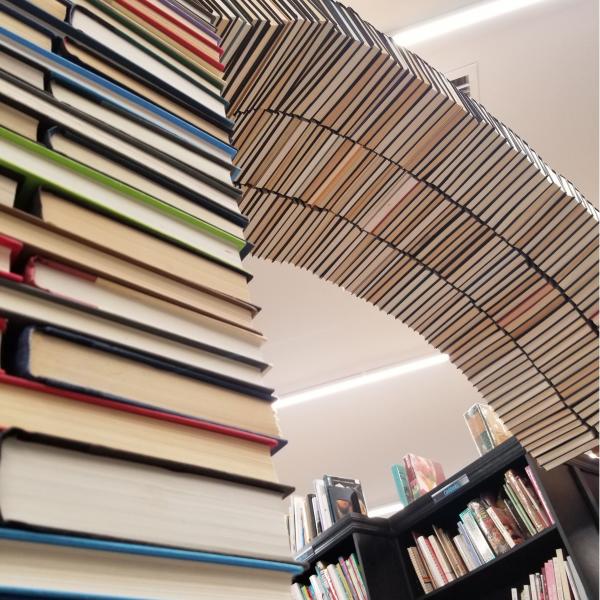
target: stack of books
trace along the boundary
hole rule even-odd
[[[540,491],[539,486],[530,468],[526,467],[524,472],[519,474],[513,469],[507,471],[504,476],[503,490],[484,494],[479,498],[472,500],[460,514],[455,534],[433,525],[431,535],[413,532],[414,545],[406,549],[423,591],[427,593],[442,587],[476,569],[553,525],[553,518]]]
[[[1,327],[0,420],[5,429],[0,440],[0,594],[94,597],[283,599],[289,595],[290,576],[302,570],[291,561],[286,537],[283,499],[293,490],[277,482],[271,455],[284,446],[271,405],[273,391],[263,383],[262,335],[252,324],[258,308],[251,303],[243,258],[249,248],[244,232],[247,222],[239,207],[240,191],[233,185],[235,148],[229,143],[233,125],[226,115],[221,44],[211,11],[194,2],[174,0],[24,0],[0,5],[0,318]]]
[[[322,479],[313,480],[314,492],[304,496],[292,496],[286,521],[290,546],[293,553],[297,554],[318,535],[326,530],[345,516],[352,513],[367,515],[367,508],[360,480],[325,475]]]
[[[292,597],[296,600],[368,600],[368,595],[359,563],[354,553],[347,558],[340,557],[337,564],[326,565],[319,561],[315,567],[315,573],[309,576],[310,585],[303,585],[296,583],[292,585]]]
[[[598,212],[567,179],[548,166],[528,144],[479,104],[455,88],[442,74],[411,52],[401,48],[342,3],[329,0],[205,0],[218,16],[232,78],[227,90],[233,114],[239,115],[235,135],[244,188],[243,209],[251,218],[248,234],[261,258],[292,263],[338,285],[417,330],[460,368],[539,463],[549,469],[598,445]]]
[[[555,556],[544,563],[540,571],[529,575],[529,583],[524,585],[522,589],[516,588],[511,588],[511,600],[588,600],[580,578],[569,555],[565,557],[563,550],[559,548],[555,551]]]
[[[510,438],[512,435],[490,405],[482,403],[476,403],[469,408],[464,414],[464,418],[472,438],[480,455],[481,456],[488,452]]]
[[[446,479],[441,464],[433,460],[412,454],[408,454],[403,457],[401,464],[396,464],[392,466],[392,473],[401,504],[405,507],[411,502],[426,494],[442,483]]]

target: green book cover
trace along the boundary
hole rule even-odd
[[[43,159],[114,190],[118,193],[134,201],[151,207],[175,220],[180,221],[225,243],[240,253],[246,245],[245,241],[211,224],[193,216],[154,197],[45,147],[5,128],[0,127],[0,138]],[[26,186],[32,190],[41,185],[62,192],[84,204],[115,216],[156,234],[161,238],[169,237],[179,244],[205,255],[239,271],[238,267],[197,247],[166,234],[145,223],[138,221],[104,205],[101,198],[91,198],[65,186],[56,178],[43,177],[33,171],[25,160],[17,160],[8,153],[0,153],[0,164],[26,177]]]

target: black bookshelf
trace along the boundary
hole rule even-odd
[[[511,439],[466,467],[430,493],[418,499],[388,519],[371,519],[358,515],[349,515],[316,538],[298,557],[307,564],[307,571],[295,580],[306,584],[316,562],[334,563],[342,556],[355,552],[363,570],[370,600],[423,600],[427,598],[474,600],[510,600],[510,588],[528,583],[528,574],[539,570],[543,563],[554,555],[556,548],[563,548],[572,558],[590,600],[598,599],[598,462],[593,460],[577,459],[550,471],[543,471],[515,440]],[[506,469],[522,470],[526,465],[531,467],[554,519],[555,524],[468,574],[428,594],[424,594],[412,567],[406,548],[413,545],[412,531],[431,532],[431,524],[453,530],[460,513],[472,499],[484,492],[500,489]]]

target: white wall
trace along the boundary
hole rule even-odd
[[[412,50],[444,73],[474,62],[478,63],[480,102],[492,113],[528,142],[549,164],[573,182],[597,208],[598,200],[598,0],[548,0],[528,9],[415,46]]]

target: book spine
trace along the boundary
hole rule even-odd
[[[354,582],[347,564],[343,557],[339,557],[338,562],[342,571],[348,587],[350,593],[353,600],[360,600],[360,597]]]
[[[516,496],[529,517],[537,532],[541,532],[547,526],[542,518],[538,508],[534,505],[525,490],[524,484],[513,470],[509,470],[505,475],[508,484]]]
[[[468,571],[474,570],[478,565],[474,562],[467,549],[463,537],[459,534],[453,538],[453,542],[465,565]]]
[[[476,520],[470,509],[467,509],[460,514],[460,518],[463,523],[466,532],[472,543],[476,549],[478,554],[484,562],[488,562],[496,558],[481,530],[479,528]]]
[[[435,588],[443,587],[446,583],[442,568],[437,559],[427,539],[423,536],[419,536],[417,539],[417,545],[426,564],[429,572],[431,575]]]
[[[466,575],[468,570],[454,544],[446,532],[440,529],[433,528],[445,553],[456,576],[459,577]]]
[[[566,563],[564,559],[563,549],[556,549],[556,555],[560,576],[560,583],[562,588],[564,600],[571,600],[571,596],[567,577],[566,570]]]
[[[419,497],[418,484],[416,478],[416,476],[413,465],[412,456],[410,454],[403,457],[403,463],[408,483],[409,496],[412,502]]]
[[[392,472],[395,484],[400,502],[405,507],[410,503],[409,494],[410,490],[406,473],[402,465],[392,465]]]
[[[350,564],[356,577],[360,590],[361,595],[364,600],[368,600],[368,595],[365,583],[360,565],[355,555],[351,554],[349,558]]]
[[[354,600],[351,590],[349,582],[346,578],[340,563],[338,562],[335,566],[337,573],[339,579],[341,583],[345,594],[348,598],[348,600]]]
[[[435,535],[431,535],[427,538],[434,553],[442,569],[445,581],[447,583],[454,580],[456,578],[454,573],[445,553],[442,548],[438,540]]]
[[[581,579],[572,559],[571,556],[566,556],[567,568],[568,568],[574,583],[575,589],[577,590],[577,594],[580,600],[588,600],[588,598],[584,588]]]
[[[333,522],[330,510],[324,480],[315,480],[314,483],[317,501],[321,518],[321,523],[324,530],[332,526]]]
[[[475,566],[475,569],[485,563],[484,562],[470,538],[463,523],[457,523],[457,527],[460,533],[461,538],[470,557],[472,562]]]
[[[468,506],[479,527],[497,557],[507,551],[509,547],[502,534],[496,526],[491,518],[482,502],[476,501],[471,501]]]
[[[426,571],[421,559],[418,549],[415,547],[409,547],[407,550],[411,562],[424,593],[427,593],[433,590],[433,586],[428,572]]]
[[[521,504],[518,498],[508,483],[506,483],[503,488],[510,502],[507,502],[507,506],[514,510],[513,514],[519,518],[520,522],[524,525],[524,529],[530,536],[536,534],[537,532],[527,513]]]
[[[555,578],[554,573],[553,562],[554,561],[550,560],[545,563],[544,570],[546,578],[549,596],[550,600],[558,600],[558,595],[557,595]]]
[[[321,589],[320,583],[316,575],[311,575],[309,578],[313,592],[313,594],[317,600],[325,600],[325,597]]]
[[[327,572],[337,599],[338,600],[350,600],[346,595],[342,584],[340,580],[336,569],[334,565],[329,565],[326,570]]]
[[[493,507],[488,507],[487,512],[497,528],[499,530],[508,546],[512,548],[523,541],[523,539],[513,525],[507,518],[505,513],[500,509]]]
[[[542,515],[549,526],[555,522],[551,512],[547,504],[538,482],[529,464],[525,469],[527,476],[535,492],[536,498],[542,509]]]

